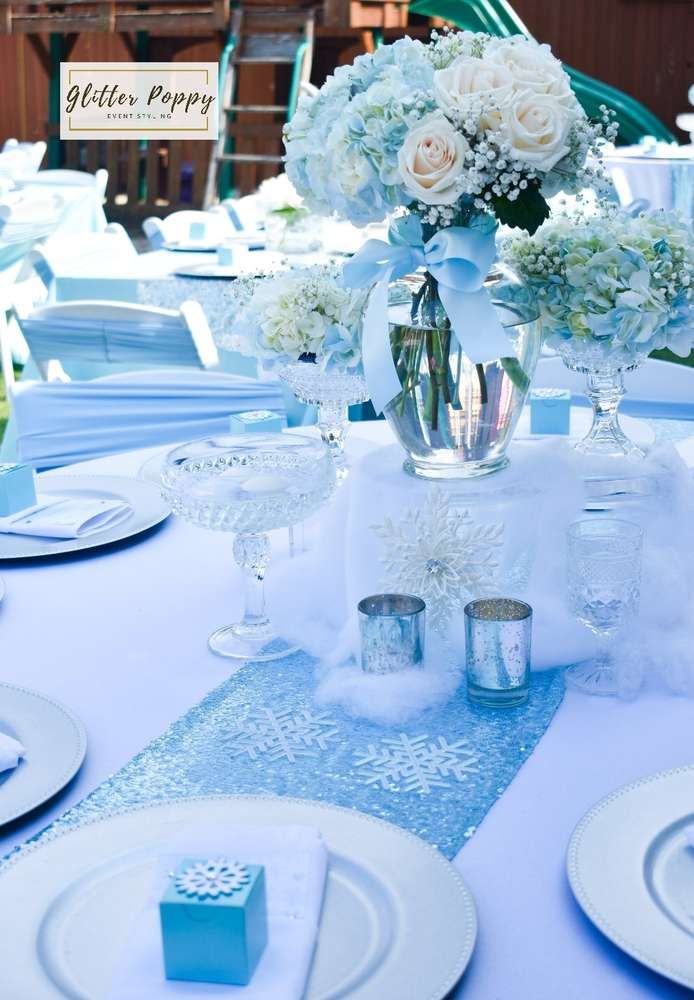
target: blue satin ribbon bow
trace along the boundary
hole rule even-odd
[[[359,288],[375,285],[364,316],[362,340],[362,355],[364,371],[374,407],[380,413],[402,390],[391,351],[388,323],[388,284],[424,266],[437,281],[440,300],[450,320],[452,331],[470,360],[476,363],[503,357],[515,357],[515,351],[500,321],[483,282],[496,258],[495,227],[491,229],[452,227],[438,231],[426,244],[417,236],[418,224],[391,229],[388,242],[370,239],[343,268],[343,281],[348,287]]]

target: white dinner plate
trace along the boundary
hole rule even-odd
[[[83,725],[67,708],[42,694],[7,684],[0,684],[0,731],[20,741],[27,753],[15,769],[0,773],[0,826],[20,817],[52,798],[72,779],[82,764],[86,751],[86,735]]]
[[[567,858],[568,875],[574,895],[588,917],[616,945],[643,964],[676,982],[694,989],[694,847],[690,847],[684,829],[694,822],[694,768],[694,764],[639,780],[612,793],[592,808],[578,824],[570,840]]]
[[[222,796],[193,798],[145,806],[90,823],[34,845],[0,869],[0,896],[13,911],[0,936],[0,965],[5,993],[14,1000],[103,1000],[133,922],[147,900],[158,845],[187,824],[223,823],[280,826],[298,824],[319,828],[329,849],[329,869],[317,948],[305,1000],[441,1000],[456,983],[470,960],[476,935],[475,903],[459,873],[431,846],[399,828],[355,811],[323,804],[271,796]]]
[[[132,508],[132,513],[118,524],[84,537],[72,539],[53,539],[14,534],[0,533],[0,560],[18,559],[42,557],[85,550],[123,540],[152,528],[168,517],[171,511],[161,498],[159,490],[152,485],[139,479],[113,476],[71,475],[42,474],[36,478],[39,490],[66,496],[95,496],[128,501]]]
[[[181,277],[208,279],[220,279],[235,280],[239,275],[239,268],[234,265],[224,265],[212,262],[195,265],[182,266],[175,269],[174,274]]]
[[[648,449],[655,443],[655,433],[648,423],[640,419],[620,414],[619,422],[625,434],[640,447]],[[577,406],[571,406],[570,413],[570,440],[579,440],[585,437],[589,431],[592,424],[592,411],[589,407]],[[514,436],[515,440],[524,439],[560,439],[562,435],[544,435],[531,433],[530,426],[530,407],[525,405],[520,418]]]
[[[219,246],[219,240],[212,241],[183,239],[181,240],[164,242],[162,249],[178,252],[194,252],[207,253],[216,252]]]

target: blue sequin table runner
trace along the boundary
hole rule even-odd
[[[313,702],[315,660],[300,652],[282,662],[250,663],[210,693],[114,775],[38,835],[43,837],[75,827],[82,822],[145,803],[204,794],[275,794],[328,802],[383,818],[418,835],[452,858],[474,831],[543,735],[562,699],[565,684],[559,670],[533,674],[529,703],[515,709],[493,710],[470,705],[463,684],[445,706],[428,710],[412,723],[390,729],[350,717],[338,708],[321,709]]]

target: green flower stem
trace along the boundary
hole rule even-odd
[[[515,387],[522,392],[527,392],[530,385],[530,380],[517,359],[510,357],[500,358],[501,366]]]
[[[480,387],[480,400],[482,405],[488,404],[488,389],[484,367],[480,362],[475,365]]]

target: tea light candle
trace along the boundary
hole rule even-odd
[[[361,666],[365,672],[381,674],[391,673],[411,668],[419,668],[423,666],[425,643],[425,603],[421,598],[411,595],[381,594],[367,597],[359,602],[358,607],[361,637]]]
[[[490,707],[512,707],[527,701],[529,688],[532,616],[532,608],[524,602],[508,598],[487,598],[472,601],[464,607],[468,696],[471,701]]]
[[[244,481],[242,487],[245,492],[260,494],[281,492],[287,485],[287,480],[283,477],[274,473],[259,473],[250,477]]]

